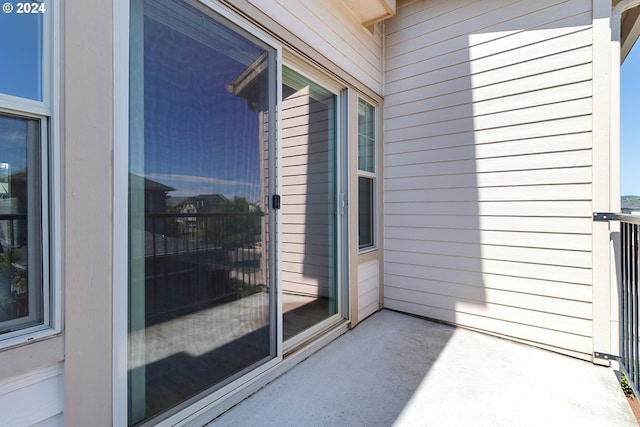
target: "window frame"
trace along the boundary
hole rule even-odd
[[[61,246],[60,150],[59,144],[60,126],[57,113],[57,108],[59,97],[59,87],[53,83],[59,81],[59,10],[55,2],[47,2],[43,18],[42,35],[43,33],[41,67],[42,101],[5,94],[0,94],[0,114],[4,116],[12,116],[19,119],[39,121],[39,152],[37,158],[27,158],[28,165],[37,161],[39,165],[39,195],[34,195],[39,199],[40,219],[39,233],[41,238],[39,252],[41,273],[37,283],[28,283],[29,289],[41,288],[42,293],[40,298],[38,310],[42,309],[42,322],[0,335],[0,352],[28,343],[32,343],[61,334],[61,282],[62,278],[61,265]],[[28,323],[31,316],[25,316],[20,324]],[[28,218],[27,223],[28,230],[33,228]]]
[[[357,120],[356,124],[357,130],[357,149],[358,153],[357,162],[358,199],[357,204],[358,231],[357,235],[358,239],[358,253],[361,254],[376,250],[378,249],[378,235],[377,231],[378,221],[378,142],[378,114],[379,108],[377,104],[359,94],[356,101]],[[372,115],[374,121],[373,126],[373,172],[360,169],[359,161],[360,149],[359,145],[360,133],[360,116],[359,111],[361,102],[364,102],[373,108]],[[361,178],[369,180],[371,185],[370,220],[371,243],[360,244],[360,197],[359,184]]]
[[[284,49],[282,62],[280,70],[286,68],[316,84],[334,95],[336,100],[335,127],[335,176],[335,193],[331,203],[336,207],[335,225],[336,253],[335,257],[336,265],[335,277],[337,281],[336,294],[336,300],[337,312],[325,319],[294,336],[282,341],[284,353],[289,352],[333,325],[343,319],[350,319],[350,314],[348,308],[348,279],[345,275],[348,270],[350,260],[345,257],[348,252],[348,227],[345,197],[348,191],[347,184],[348,179],[346,161],[347,155],[346,134],[348,130],[349,122],[347,115],[348,89],[329,74],[322,71],[289,49]],[[279,306],[282,307],[282,286],[279,286]],[[283,76],[278,83],[280,87],[284,81]],[[282,126],[282,120],[278,120],[278,128]],[[279,171],[283,170],[282,165],[278,164]],[[282,236],[278,235],[279,242],[283,241]],[[279,147],[282,147],[281,141],[278,140]],[[279,316],[279,320],[283,317],[281,312]],[[282,227],[278,228],[282,233]]]

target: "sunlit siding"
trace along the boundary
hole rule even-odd
[[[384,220],[385,244],[384,306],[447,321],[528,342],[587,359],[592,351],[592,258],[591,247],[592,153],[592,41],[590,0],[497,1],[430,1],[408,2],[386,25],[384,130]]]
[[[381,60],[382,54],[382,38],[379,25],[375,26],[373,34],[359,24],[357,20],[341,2],[336,0],[327,0],[322,2],[299,0],[248,0],[254,5],[327,58],[343,70],[355,77],[365,85],[376,92],[381,94],[382,82]]]

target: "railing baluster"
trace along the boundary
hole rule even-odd
[[[634,362],[637,358],[635,342],[636,329],[635,324],[636,318],[635,289],[637,281],[637,264],[636,253],[637,231],[637,226],[632,224],[631,233],[630,259],[631,267],[631,275],[629,285],[629,353],[630,351],[629,360],[629,371],[630,381],[634,382],[636,381],[635,364]]]
[[[629,321],[628,316],[628,295],[631,265],[630,267],[630,230],[631,224],[625,223],[621,223],[621,244],[622,284],[620,292],[620,311],[621,309],[620,316],[621,321],[620,330],[621,355],[623,364],[628,362],[629,357],[628,336],[628,325]]]
[[[634,237],[633,234],[633,224],[629,224],[628,235],[628,245],[627,252],[629,268],[629,275],[627,283],[627,287],[625,296],[626,302],[626,328],[625,332],[626,336],[625,344],[627,353],[627,367],[631,367],[632,349],[632,315],[633,317],[632,308],[632,285],[634,278],[633,242]],[[633,380],[629,372],[629,380]]]
[[[11,250],[15,249],[16,245],[15,238],[15,234],[14,221],[11,221],[10,224],[10,236],[11,241],[10,248]]]
[[[640,217],[631,215],[615,214],[613,219],[620,221],[620,275],[619,315],[620,339],[620,366],[637,396],[640,388],[640,291]]]

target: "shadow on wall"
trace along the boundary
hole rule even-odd
[[[286,67],[283,71],[284,78],[282,116],[282,167],[281,176],[283,192],[282,215],[282,253],[283,317],[284,338],[287,339],[318,322],[324,320],[337,312],[336,299],[336,238],[335,205],[332,201],[336,194],[335,163],[335,95]]]
[[[463,4],[433,1],[412,3],[398,9],[398,14],[386,24],[386,78],[384,151],[385,255],[385,307],[442,320],[586,356],[591,352],[591,237],[591,2],[546,0],[541,2],[487,2]]]

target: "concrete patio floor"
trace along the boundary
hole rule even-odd
[[[241,403],[212,422],[211,426],[615,426],[638,426],[612,369],[535,348],[463,329],[458,329],[383,309]]]

